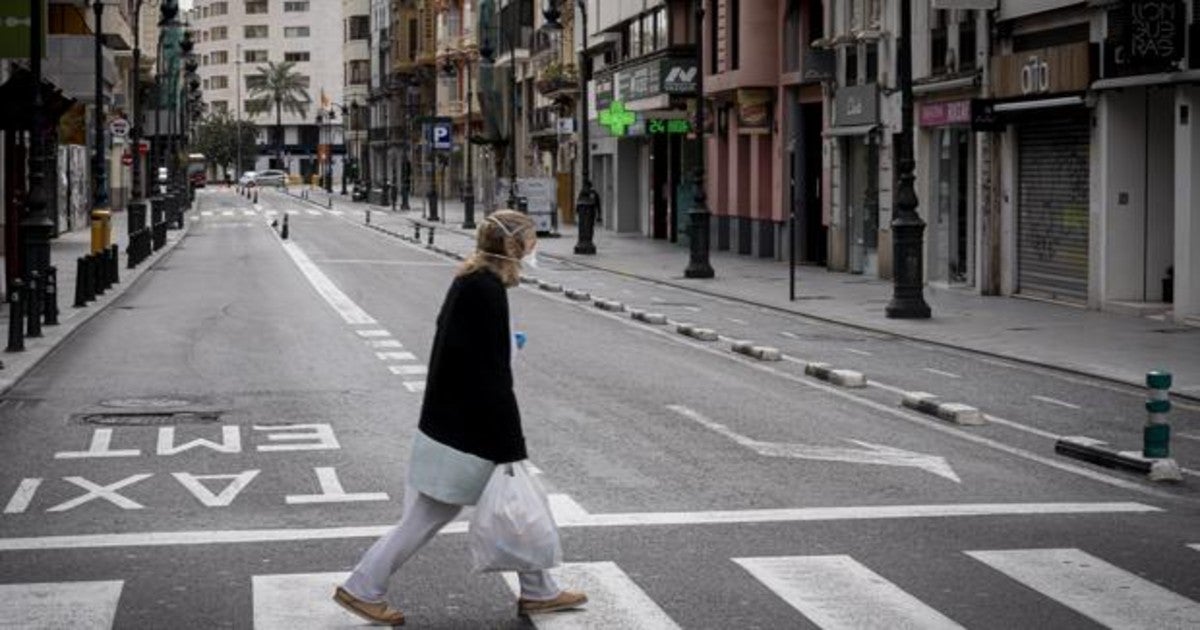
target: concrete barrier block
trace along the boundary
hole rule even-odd
[[[625,305],[618,301],[602,299],[597,297],[594,301],[594,305],[601,310],[612,312],[625,312]]]
[[[941,403],[938,407],[937,415],[942,419],[951,422],[962,425],[975,426],[983,425],[986,423],[982,413],[977,408],[967,405],[959,403]]]
[[[717,341],[719,337],[717,333],[713,329],[698,327],[689,324],[685,327],[683,326],[676,328],[680,333],[701,341]]]
[[[523,284],[528,284],[535,285],[539,282],[538,278],[531,276],[522,275],[520,278],[520,282]]]
[[[766,346],[756,346],[753,350],[755,358],[763,361],[774,362],[783,360],[781,351],[777,348]]]
[[[830,374],[830,382],[836,385],[849,388],[862,388],[866,387],[867,381],[865,376],[860,372],[852,370],[840,369],[835,369]]]
[[[539,289],[548,292],[557,293],[563,291],[562,285],[554,283],[543,281],[539,281],[537,285]]]
[[[590,294],[586,292],[572,289],[567,289],[565,292],[565,296],[569,299],[576,301],[587,301],[591,300]]]
[[[631,315],[633,319],[646,323],[656,325],[663,325],[667,322],[665,315],[658,313],[652,313],[644,311],[631,309]]]
[[[1084,436],[1065,436],[1058,439],[1055,444],[1055,452],[1073,458],[1108,467],[1121,469],[1146,475],[1152,481],[1160,481],[1177,482],[1182,481],[1181,471],[1176,461],[1172,458],[1146,458],[1137,451],[1127,451],[1119,452],[1109,447],[1105,442]]]

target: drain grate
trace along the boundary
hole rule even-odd
[[[104,412],[77,414],[74,419],[81,424],[86,424],[106,426],[162,426],[186,424],[201,424],[218,422],[221,413],[212,411],[172,411],[168,412],[146,411],[132,411],[128,412]]]

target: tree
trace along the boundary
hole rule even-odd
[[[210,164],[222,167],[222,177],[227,176],[231,165],[235,164],[238,154],[238,143],[240,139],[243,164],[236,165],[235,172],[245,169],[247,159],[252,161],[257,152],[256,144],[257,134],[255,125],[251,122],[235,120],[227,110],[206,116],[197,126],[194,149],[205,155]]]
[[[313,102],[307,91],[308,78],[294,71],[295,62],[285,62],[278,63],[269,62],[264,66],[258,66],[258,75],[250,75],[253,79],[249,94],[250,100],[247,104],[247,113],[252,116],[267,112],[273,103],[276,117],[276,158],[282,164],[283,141],[282,114],[285,110],[302,118],[306,116],[307,106]]]

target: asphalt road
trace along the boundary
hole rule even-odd
[[[806,377],[796,362],[764,363],[531,288],[511,292],[515,327],[530,336],[514,363],[527,439],[564,531],[564,581],[585,587],[594,599],[586,611],[533,619],[537,627],[651,628],[911,627],[1196,627],[1200,622],[1200,509],[1193,476],[1168,487],[1054,455],[1050,435],[1084,434],[1120,442],[1140,430],[1138,391],[812,322],[553,262],[537,274],[723,330],[726,335],[771,342],[789,354],[861,369],[884,386],[849,391]],[[204,190],[187,238],[106,311],[93,319],[0,400],[0,622],[22,627],[353,628],[355,621],[327,600],[332,584],[399,514],[407,449],[415,428],[436,309],[455,270],[452,260],[362,227],[360,216],[264,193],[257,206],[226,192]],[[391,597],[419,628],[527,627],[502,576],[471,574],[466,534],[456,524],[396,575]],[[919,389],[980,406],[1000,420],[981,427],[957,427],[898,407],[896,389]],[[1183,465],[1194,467],[1196,444],[1174,443]],[[283,242],[269,223],[287,216],[290,238]],[[1184,408],[1176,422],[1193,422],[1197,410]]]

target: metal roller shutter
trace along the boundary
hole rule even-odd
[[[1089,195],[1089,129],[1086,114],[1069,118],[1024,122],[1017,127],[1018,153],[1018,291],[1058,299],[1086,301],[1088,286]]]

